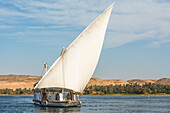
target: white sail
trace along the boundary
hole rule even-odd
[[[54,87],[65,88],[70,89],[77,92],[82,92],[93,74],[95,70],[96,66],[98,62],[102,47],[108,22],[110,17],[111,12],[114,4],[113,4],[108,8],[106,9],[104,13],[103,13],[85,29],[70,45],[65,51],[55,62],[50,68],[47,72],[38,83],[35,87],[36,88],[50,88]]]

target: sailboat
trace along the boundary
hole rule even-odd
[[[36,104],[43,106],[57,106],[61,107],[76,106],[80,106],[81,102],[79,96],[83,91],[90,79],[94,72],[98,62],[102,47],[105,35],[106,30],[109,20],[112,9],[115,3],[115,1],[113,4],[109,6],[106,10],[93,21],[79,36],[69,45],[67,49],[63,48],[62,53],[60,56],[53,64],[48,70],[37,84],[35,84],[34,91],[34,97],[33,102]]]

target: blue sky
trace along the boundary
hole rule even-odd
[[[110,0],[87,0],[83,1],[75,0],[0,0],[0,71],[0,75],[7,74],[17,74],[36,75],[40,75],[43,67],[43,63],[47,62],[50,67],[59,56],[63,46],[67,47],[88,25],[114,1]],[[108,27],[101,56],[96,70],[93,77],[107,79],[121,79],[125,80],[132,79],[157,79],[165,77],[170,77],[170,4],[169,0],[118,0],[113,10]]]

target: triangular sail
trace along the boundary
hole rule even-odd
[[[50,88],[54,87],[65,88],[73,90],[77,92],[82,92],[93,74],[95,70],[96,66],[98,62],[102,47],[106,30],[107,26],[113,6],[115,4],[113,4],[93,22],[76,38],[64,52],[55,62],[35,87],[34,89],[37,88]]]

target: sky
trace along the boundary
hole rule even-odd
[[[110,5],[115,1],[111,0],[82,0],[84,1],[76,0],[0,0],[0,71],[0,75],[17,74],[35,75],[40,76],[42,71],[44,62],[47,62],[49,67],[59,57],[63,46],[66,48],[88,25]],[[170,78],[170,0],[117,0],[112,12],[108,26],[100,59],[95,71],[93,77],[104,79],[120,79],[124,80],[135,79],[158,79],[168,77]]]

